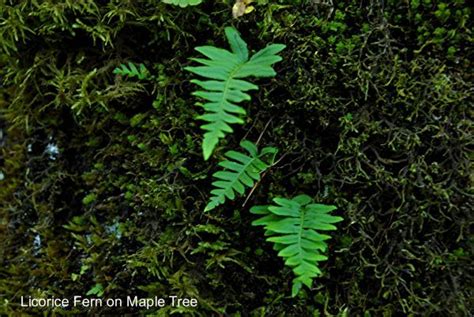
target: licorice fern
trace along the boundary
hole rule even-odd
[[[128,62],[128,68],[126,64],[122,64],[118,67],[114,69],[113,73],[116,74],[129,77],[131,78],[136,77],[141,80],[148,79],[152,77],[147,69],[144,64],[139,64],[138,66],[131,62]]]
[[[162,0],[162,2],[169,4],[178,5],[181,7],[185,7],[189,5],[193,6],[196,5],[200,4],[203,1],[201,0]]]
[[[243,195],[246,187],[250,188],[254,186],[255,182],[260,180],[260,174],[273,164],[277,151],[274,147],[264,147],[259,153],[256,145],[249,141],[242,141],[240,145],[249,153],[249,155],[234,151],[229,151],[224,154],[228,159],[217,164],[225,169],[212,174],[218,180],[212,183],[215,188],[211,191],[212,197],[205,208],[205,212],[211,210],[223,203],[227,200],[225,199],[234,200],[237,194]]]
[[[277,55],[285,46],[281,44],[272,44],[261,50],[249,58],[249,52],[246,44],[242,39],[236,29],[232,27],[226,27],[225,33],[231,48],[232,52],[224,49],[211,46],[196,47],[197,51],[204,55],[209,59],[197,58],[191,58],[203,66],[186,67],[186,70],[205,78],[210,79],[204,81],[196,79],[191,81],[203,89],[192,93],[208,102],[196,104],[204,108],[205,113],[197,118],[207,122],[200,127],[205,131],[202,148],[205,161],[209,158],[221,138],[224,138],[227,133],[234,132],[229,124],[244,124],[242,116],[246,114],[245,109],[236,104],[252,98],[246,92],[252,90],[257,90],[258,86],[242,79],[249,77],[271,77],[276,75],[271,66],[283,58]]]
[[[276,205],[266,206],[253,206],[250,211],[254,214],[261,215],[262,217],[252,222],[252,225],[259,226],[264,226],[267,241],[274,243],[274,249],[280,253],[277,254],[285,259],[285,265],[290,266],[296,276],[293,280],[292,292],[292,296],[296,296],[303,284],[310,287],[314,278],[322,274],[317,263],[328,259],[323,253],[328,249],[325,240],[330,239],[329,235],[319,233],[318,230],[325,231],[337,230],[333,224],[343,220],[343,218],[331,215],[330,212],[336,209],[335,206],[319,204],[314,203],[310,197],[306,195],[299,195],[292,199],[278,198],[273,199]]]

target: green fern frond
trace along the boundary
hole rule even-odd
[[[185,7],[189,5],[194,6],[199,4],[203,1],[201,0],[162,0],[162,2],[169,4],[177,5],[181,7]]]
[[[228,159],[217,164],[225,169],[214,173],[213,177],[217,179],[213,184],[215,188],[210,192],[213,196],[205,208],[205,212],[211,210],[224,203],[226,199],[233,200],[237,193],[243,195],[246,187],[253,187],[255,182],[260,180],[260,174],[273,164],[274,159],[278,150],[273,147],[266,147],[259,153],[257,147],[251,141],[242,141],[240,145],[243,148],[250,154],[248,155],[234,151],[228,151],[225,155]]]
[[[144,64],[139,64],[138,67],[133,63],[129,61],[128,65],[122,64],[118,67],[114,69],[113,73],[119,75],[131,77],[131,78],[136,77],[141,80],[148,79],[151,77],[150,73]]]
[[[343,218],[331,215],[330,212],[337,208],[335,206],[319,204],[314,203],[310,197],[306,195],[299,195],[292,199],[278,198],[273,199],[276,205],[266,206],[255,206],[250,209],[251,213],[263,216],[252,222],[252,225],[259,226],[264,226],[267,241],[274,243],[274,249],[279,252],[278,256],[283,257],[287,266],[291,267],[296,276],[293,280],[292,296],[296,296],[301,288],[303,284],[310,287],[314,278],[322,274],[317,263],[328,259],[323,253],[328,249],[325,240],[331,239],[329,235],[319,233],[318,231],[326,231],[337,230],[333,223],[342,222]]]
[[[208,102],[196,104],[204,108],[205,113],[197,118],[208,122],[200,127],[205,131],[202,148],[205,161],[209,158],[220,139],[233,132],[230,124],[244,124],[242,117],[246,114],[245,109],[236,104],[251,98],[247,91],[257,90],[258,86],[242,79],[248,77],[271,77],[277,75],[271,66],[282,59],[277,53],[284,49],[286,45],[278,44],[272,44],[261,50],[250,58],[246,43],[242,39],[235,28],[227,27],[225,33],[232,52],[224,49],[211,46],[203,46],[195,48],[209,59],[195,58],[191,59],[203,65],[184,68],[193,73],[210,80],[201,80],[195,79],[191,81],[203,89],[192,93]]]

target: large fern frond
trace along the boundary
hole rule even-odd
[[[266,206],[255,206],[251,208],[251,212],[258,215],[263,215],[260,219],[253,221],[251,225],[260,226],[264,226],[267,241],[274,243],[274,249],[280,253],[277,254],[285,259],[285,265],[290,266],[296,276],[293,280],[292,296],[296,296],[303,284],[311,288],[313,278],[322,275],[317,263],[328,259],[323,253],[328,249],[325,240],[330,239],[329,235],[319,233],[318,231],[326,231],[337,230],[333,224],[343,220],[343,218],[331,215],[330,212],[336,209],[335,206],[319,204],[314,203],[310,197],[306,195],[299,195],[292,199],[278,198],[273,199],[276,205]]]
[[[194,6],[199,4],[203,1],[201,0],[162,0],[162,2],[169,4],[177,5],[181,7],[185,7],[189,5]]]
[[[264,147],[260,153],[254,143],[248,141],[242,141],[240,145],[249,153],[248,155],[234,151],[228,151],[225,155],[228,159],[217,164],[225,169],[212,174],[218,180],[212,183],[215,188],[211,191],[212,197],[205,208],[205,212],[211,210],[219,205],[224,203],[226,199],[233,200],[237,194],[243,195],[246,187],[252,188],[255,182],[260,180],[260,174],[272,165],[278,149],[271,147]]]
[[[227,27],[225,33],[232,51],[210,46],[197,47],[196,50],[206,56],[209,59],[195,58],[191,59],[203,65],[202,66],[186,67],[187,70],[210,80],[201,80],[195,79],[191,81],[203,89],[192,93],[208,102],[196,104],[204,108],[205,113],[197,118],[208,122],[200,127],[205,131],[202,148],[205,161],[209,158],[220,139],[228,133],[234,132],[229,124],[244,124],[242,116],[246,114],[245,109],[236,104],[251,98],[247,91],[257,90],[258,86],[242,79],[249,77],[270,77],[275,75],[272,65],[282,59],[278,54],[285,46],[281,44],[272,44],[261,50],[250,58],[246,43],[242,39],[235,28]]]

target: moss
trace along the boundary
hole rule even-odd
[[[19,308],[19,296],[46,296],[65,297],[101,289],[104,297],[176,295],[199,298],[199,309],[179,310],[169,306],[159,314],[307,316],[320,315],[469,315],[473,282],[469,260],[472,256],[470,174],[472,80],[468,71],[472,66],[472,11],[465,1],[356,2],[292,1],[257,1],[256,10],[238,20],[231,20],[231,1],[205,1],[199,6],[182,9],[156,1],[25,1],[19,2],[1,1],[0,54],[0,119],[1,171],[0,189],[1,272],[2,314],[42,314],[41,310]],[[261,181],[245,207],[240,199],[213,213],[202,214],[215,168],[201,159],[199,124],[188,73],[182,72],[197,45],[212,44],[223,46],[223,27],[234,23],[254,51],[270,42],[285,43],[284,61],[277,66],[277,78],[259,82],[260,89],[248,106],[248,122],[225,141],[234,148],[244,136],[255,142],[268,123],[260,143],[279,147],[284,157]],[[298,298],[290,299],[291,273],[279,262],[259,231],[250,225],[249,205],[267,202],[267,196],[289,196],[305,192],[322,202],[337,205],[346,220],[329,247],[331,260],[324,265],[324,276]],[[145,65],[155,79],[148,81],[129,80],[113,73],[113,68],[131,60]],[[103,306],[88,313],[112,312]],[[219,158],[226,150],[221,146],[216,153]],[[114,313],[131,312],[124,307]]]

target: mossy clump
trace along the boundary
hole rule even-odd
[[[172,295],[198,299],[199,307],[154,309],[140,313],[248,316],[278,316],[357,315],[370,316],[425,315],[468,316],[472,301],[472,202],[472,101],[472,10],[465,0],[447,1],[418,0],[406,1],[255,1],[255,11],[232,21],[232,1],[203,1],[200,5],[182,8],[151,0],[127,1],[0,1],[0,173],[0,272],[1,314],[42,314],[45,309],[20,307],[20,296],[65,297],[88,294],[105,298],[131,296],[150,297]],[[287,44],[274,79],[263,81],[247,107],[247,121],[214,152],[221,159],[226,146],[236,148],[244,138],[280,148],[282,158],[263,178],[244,207],[244,198],[203,214],[216,165],[201,160],[201,137],[190,74],[184,71],[197,46],[209,44],[223,47],[224,27],[233,24],[254,52],[270,42]],[[291,298],[291,271],[280,262],[257,228],[251,226],[250,205],[269,202],[268,196],[293,196],[307,192],[318,202],[337,205],[345,220],[329,244],[330,260],[321,265],[324,275],[316,280],[312,290],[303,290],[297,298]],[[114,74],[114,69],[129,62],[142,63],[153,77],[146,80]],[[88,313],[138,313],[138,309],[97,307]],[[54,314],[85,313],[82,308],[54,308]]]

